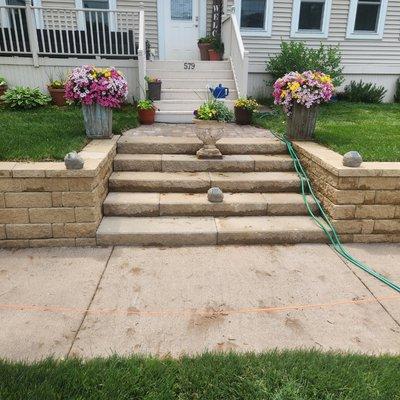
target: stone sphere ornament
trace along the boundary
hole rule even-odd
[[[219,187],[214,187],[210,188],[207,195],[208,195],[208,201],[214,203],[219,203],[223,202],[224,196],[223,192],[222,191]]]
[[[363,162],[362,156],[356,151],[350,151],[343,156],[343,165],[347,167],[351,167],[355,168],[360,167]]]
[[[219,149],[216,147],[216,143],[222,138],[226,124],[225,122],[214,121],[210,120],[202,120],[194,119],[195,127],[195,132],[197,137],[203,142],[203,146],[196,154],[199,159],[222,159],[223,156]]]
[[[72,170],[77,170],[82,169],[84,165],[84,161],[83,158],[74,151],[67,154],[64,159],[65,165],[67,169]]]

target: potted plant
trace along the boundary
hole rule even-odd
[[[144,100],[140,100],[137,105],[137,107],[139,118],[140,123],[146,125],[151,125],[154,123],[155,119],[156,108],[154,105],[152,100],[148,99]]]
[[[52,99],[53,104],[57,105],[58,106],[65,106],[67,103],[65,97],[65,80],[61,79],[57,80],[52,80],[51,78],[48,88],[49,93]]]
[[[115,108],[120,108],[127,97],[128,89],[127,83],[121,72],[118,71],[114,68],[98,69],[93,66],[85,65],[87,66],[78,67],[73,70],[65,86],[65,96],[68,101],[72,103],[82,104],[82,108],[87,136],[91,138],[110,138],[112,135],[112,110]]]
[[[236,100],[234,104],[235,118],[237,125],[250,125],[252,119],[253,113],[260,107],[256,100],[249,98],[244,98],[244,97]]]
[[[149,100],[156,101],[161,100],[161,89],[162,81],[158,78],[146,76],[145,79],[147,83],[148,87],[147,96]]]
[[[4,78],[0,76],[0,97],[4,95],[8,88],[7,83],[5,79],[6,78]]]
[[[201,159],[215,159],[222,158],[222,155],[220,151],[216,146],[217,141],[222,137],[227,122],[231,122],[233,118],[233,114],[222,101],[216,100],[209,100],[204,103],[198,109],[194,111],[194,120],[196,135],[202,141],[204,146],[197,152],[197,157]]]
[[[313,140],[315,129],[319,105],[322,103],[330,101],[334,93],[334,85],[330,76],[318,71],[307,71],[302,73],[294,72],[289,73],[275,82],[273,95],[275,104],[282,105],[287,116],[287,137],[296,140]]]
[[[205,36],[207,37],[203,37],[198,40],[198,47],[200,51],[201,60],[204,61],[209,61],[210,59],[209,55],[209,51],[212,47],[212,44],[215,39],[213,36]]]
[[[208,50],[209,54],[209,57],[210,61],[221,61],[224,53],[224,45],[221,41],[220,39],[215,38],[211,44],[211,49]]]

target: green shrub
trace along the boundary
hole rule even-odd
[[[350,84],[345,87],[344,93],[340,95],[340,98],[350,102],[375,103],[381,103],[387,91],[383,86],[378,86],[372,83],[365,83],[360,80],[359,82],[351,81]]]
[[[310,70],[315,70],[320,71],[331,76],[333,82],[336,87],[342,84],[344,80],[343,73],[343,68],[341,65],[341,53],[338,46],[326,46],[321,43],[318,49],[308,48],[304,42],[296,42],[292,41],[288,42],[283,41],[280,46],[281,52],[268,60],[266,71],[272,75],[274,81],[292,71],[302,72]]]
[[[15,87],[15,88],[7,90],[5,94],[1,97],[6,107],[16,109],[31,109],[47,105],[51,100],[49,96],[42,93],[39,88],[19,87]]]
[[[396,86],[394,100],[396,103],[400,103],[400,78],[398,78],[396,82]]]
[[[204,120],[216,120],[222,122],[231,122],[233,119],[233,113],[222,101],[214,100],[209,100],[202,104],[198,109],[194,111],[194,114],[197,119]]]
[[[7,82],[6,81],[4,77],[0,76],[0,86],[5,86]]]

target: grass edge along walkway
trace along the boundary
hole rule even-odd
[[[73,399],[79,400],[174,399],[194,399],[209,400],[213,399],[290,400],[400,400],[398,375],[400,368],[400,357],[386,355],[376,356],[324,353],[316,351],[273,351],[262,354],[206,354],[193,358],[185,357],[178,360],[134,357],[128,358],[113,357],[106,359],[96,359],[85,362],[75,359],[60,361],[47,360],[30,365],[0,361],[0,398],[9,400],[24,399],[34,400]]]

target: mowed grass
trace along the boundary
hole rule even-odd
[[[166,359],[136,358],[123,359],[115,357],[84,362],[76,360],[57,361],[44,361],[30,366],[19,363],[0,362],[0,398],[10,400],[56,400],[60,399],[89,400],[131,400],[135,399],[158,400],[174,399],[185,400],[234,400],[238,399],[263,400],[400,400],[399,382],[400,358],[387,356],[375,357],[356,355],[323,354],[315,351],[307,352],[273,352],[260,355],[237,355],[233,354],[219,355],[206,354],[195,358],[183,358],[179,360]]]
[[[343,155],[347,152],[353,150],[359,151],[365,161],[400,161],[400,104],[366,104],[338,102],[325,105],[321,107],[317,122],[316,135],[316,141]],[[286,127],[284,114],[279,110],[276,115],[256,120],[258,124],[281,133],[285,132]]]
[[[0,160],[14,160],[18,161],[25,160],[35,161],[62,160],[67,153],[74,150],[79,151],[85,146],[88,141],[85,134],[82,112],[79,106],[63,107],[50,106],[33,110],[23,111],[0,109]],[[113,130],[116,135],[127,129],[137,127],[137,114],[130,105],[113,112]]]

